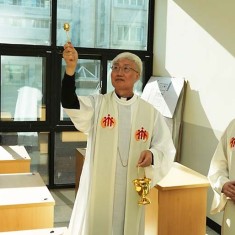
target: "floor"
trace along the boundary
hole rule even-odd
[[[73,189],[52,189],[54,190],[50,190],[53,197],[54,197],[55,201],[55,215],[54,222],[55,220],[54,227],[68,227],[69,221],[71,214],[75,197],[75,190]],[[220,235],[208,227],[206,229],[206,235]]]
[[[54,189],[50,191],[55,201],[54,220],[54,227],[68,227],[68,226],[72,211],[75,198],[75,190],[73,189]]]

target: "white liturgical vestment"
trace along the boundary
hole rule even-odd
[[[175,154],[175,149],[170,132],[161,114],[148,103],[135,95],[130,100],[119,99],[114,92],[104,95],[100,95],[84,97],[79,97],[80,109],[64,109],[73,122],[76,128],[88,135],[86,155],[80,180],[79,187],[74,206],[69,226],[70,235],[144,235],[144,206],[138,206],[139,197],[132,181],[138,177],[138,173],[151,179],[152,187],[167,174],[174,160]],[[144,150],[150,150],[154,156],[152,165],[138,171],[137,164],[140,154]]]
[[[211,208],[211,213],[214,214],[219,212],[224,211],[222,227],[222,235],[235,235],[235,206],[233,202],[222,193],[222,188],[225,183],[229,181],[235,181],[235,120],[233,120],[228,126],[224,132],[220,140],[213,157],[211,161],[210,170],[209,168],[208,178],[214,192],[214,197]]]

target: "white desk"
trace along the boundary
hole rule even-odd
[[[42,179],[38,173],[20,173],[16,174],[0,174],[0,232],[9,231],[23,230],[45,228],[52,228],[54,221],[54,208],[55,202],[47,187],[45,185]]]
[[[17,145],[13,146],[0,146],[0,174],[13,173],[26,173],[30,172],[30,164],[31,160],[24,146],[20,146]]]
[[[69,235],[68,230],[66,227],[59,227],[61,228],[56,228],[40,229],[26,230],[16,231],[4,232],[0,232],[0,235]]]

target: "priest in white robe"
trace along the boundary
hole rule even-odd
[[[112,66],[111,79],[114,91],[104,95],[77,96],[75,92],[75,71],[78,59],[78,54],[70,42],[64,46],[63,56],[66,63],[66,71],[62,83],[61,99],[63,108],[79,131],[86,133],[88,137],[86,154],[77,194],[69,226],[70,235],[144,235],[144,206],[138,205],[139,196],[135,190],[133,180],[140,176],[145,176],[151,179],[152,187],[167,174],[172,165],[175,155],[175,149],[170,132],[161,114],[151,105],[132,92],[134,85],[138,80],[142,71],[142,62],[139,57],[134,54],[126,52],[120,54],[113,59]]]
[[[211,210],[211,214],[215,214],[223,211],[223,220],[221,228],[221,235],[235,235],[235,118],[228,126],[224,132],[220,140],[213,156],[211,162],[208,175],[208,178],[214,193],[214,197],[212,203]]]

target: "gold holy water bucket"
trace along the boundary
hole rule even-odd
[[[138,202],[139,205],[146,205],[151,203],[150,198],[149,200],[146,196],[149,194],[150,190],[151,179],[144,176],[143,178],[138,178],[134,180],[133,181],[135,188],[136,192],[139,194],[140,198],[140,200]],[[139,173],[139,168],[138,171]]]

